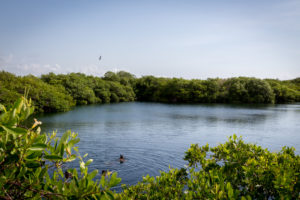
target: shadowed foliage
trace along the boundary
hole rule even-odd
[[[152,76],[144,76],[138,79],[134,75],[124,71],[114,72],[109,71],[105,73],[103,77],[88,76],[80,73],[58,74],[51,73],[43,75],[39,78],[31,75],[20,77],[7,72],[2,71],[0,74],[0,103],[8,106],[12,104],[16,98],[20,97],[24,92],[25,88],[30,89],[29,96],[33,101],[36,107],[36,112],[58,112],[70,110],[73,106],[100,103],[111,103],[135,101],[157,102],[168,103],[234,103],[257,104],[289,103],[300,102],[300,83],[299,78],[286,81],[281,81],[273,79],[268,79],[264,80],[255,78],[243,77],[224,79],[219,78],[203,80],[196,79],[190,80],[179,78],[159,78]]]

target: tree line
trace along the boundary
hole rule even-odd
[[[50,73],[37,77],[32,75],[22,76],[17,76],[8,72],[2,71],[0,74],[0,103],[7,105],[11,105],[16,99],[24,94],[25,88],[29,89],[29,96],[34,102],[37,112],[61,112],[70,110],[73,106],[89,104],[137,101],[172,103],[258,103],[267,104],[300,102],[300,77],[292,80],[281,81],[277,79],[261,79],[246,77],[239,77],[224,79],[218,78],[203,80],[196,79],[188,80],[180,78],[165,78],[150,76],[145,76],[138,78],[132,74],[124,71],[114,72],[109,71],[102,77],[88,76],[81,73],[59,74]]]
[[[195,79],[191,80],[187,80],[179,78],[158,78],[151,76],[146,76],[136,80],[135,88],[135,92],[138,101],[147,101],[173,103],[261,103],[265,104],[280,103],[285,103],[300,102],[300,78],[287,81],[281,81],[274,79],[268,79],[264,80],[255,78],[243,77],[224,79],[217,78],[213,79],[201,80]]]
[[[16,99],[24,94],[24,90],[28,88],[29,92],[28,97],[32,99],[38,112],[62,112],[70,110],[73,106],[100,103],[107,103],[131,101],[135,101],[135,94],[132,87],[129,82],[127,82],[126,74],[118,73],[118,81],[113,80],[109,72],[102,78],[99,77],[89,76],[79,73],[61,74],[57,75],[53,73],[43,75],[39,78],[31,75],[21,77],[7,72],[2,71],[0,74],[0,103],[7,105],[11,105]]]

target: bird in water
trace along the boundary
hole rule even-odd
[[[119,163],[123,163],[125,160],[123,155],[120,155],[119,161],[121,162]]]
[[[102,56],[100,56],[99,59],[100,61],[102,58]]]

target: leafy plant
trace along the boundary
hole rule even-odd
[[[55,131],[51,134],[41,134],[41,130],[39,126],[42,123],[35,119],[34,124],[29,128],[22,127],[22,122],[30,116],[34,110],[31,104],[32,103],[22,96],[9,111],[1,104],[0,109],[1,113],[0,118],[0,199],[95,199],[113,199],[115,194],[109,189],[117,185],[121,180],[116,173],[106,175],[95,181],[94,179],[98,173],[98,169],[88,173],[88,165],[94,160],[90,159],[85,161],[86,155],[82,157],[79,155],[78,150],[75,146],[79,141],[77,134],[68,131],[63,134],[61,138],[57,137]],[[72,162],[78,158],[81,170],[73,169],[69,169],[63,172],[63,166],[67,163]]]
[[[228,141],[215,147],[192,145],[185,155],[185,160],[189,161],[187,168],[177,169],[172,169],[168,172],[161,172],[161,175],[155,178],[147,176],[143,178],[143,181],[132,187],[123,186],[125,190],[117,197],[120,199],[245,199],[300,199],[300,155],[295,155],[294,148],[283,147],[281,151],[277,153],[272,153],[267,150],[257,145],[244,143],[242,139],[234,135],[230,137]]]

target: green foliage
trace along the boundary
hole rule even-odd
[[[133,86],[135,83],[135,76],[127,72],[122,71],[115,73],[111,72],[107,72],[104,78],[89,76],[80,73],[60,74],[58,75],[51,73],[44,75],[40,78],[30,75],[22,77],[18,77],[10,73],[2,71],[0,74],[0,103],[7,106],[12,105],[15,99],[21,97],[24,93],[25,89],[29,89],[29,96],[33,101],[37,112],[62,112],[70,110],[73,106],[78,105],[101,103],[135,101],[135,94],[133,90]]]
[[[278,103],[283,103],[300,102],[300,84],[299,82],[300,78],[289,81],[282,81],[271,79],[267,79],[267,81],[270,85],[272,88],[275,95],[275,102]]]
[[[18,77],[10,73],[1,71],[0,74],[0,103],[1,103],[7,106],[12,105],[15,100],[16,99],[24,94],[25,89],[29,90],[28,96],[32,99],[34,104],[36,107],[38,112],[59,112],[68,111],[74,104],[72,97],[66,93],[66,91],[62,88],[57,87],[47,84],[38,78],[31,75],[22,77]]]
[[[300,102],[300,84],[299,78],[287,81],[282,81],[271,79],[262,80],[255,78],[242,77],[225,79],[217,79],[198,80],[200,79],[187,80],[180,78],[159,78],[152,76],[145,76],[137,79],[134,75],[124,71],[115,72],[107,71],[103,78],[85,75],[80,73],[60,74],[49,73],[38,78],[31,75],[23,77],[18,77],[7,72],[0,72],[0,103],[7,106],[12,104],[16,98],[20,97],[24,92],[25,88],[30,88],[29,97],[33,100],[38,112],[57,112],[70,110],[73,105],[80,105],[100,103],[138,101],[144,101],[170,103],[236,103],[259,104],[287,103]]]
[[[256,145],[244,143],[242,139],[233,134],[225,144],[221,144],[215,147],[210,147],[207,145],[200,147],[197,145],[191,145],[190,149],[187,151],[184,159],[189,163],[187,168],[177,169],[172,169],[168,172],[161,172],[161,175],[155,178],[148,176],[144,177],[143,181],[134,186],[124,187],[123,193],[117,195],[119,199],[246,199],[300,199],[300,156],[294,154],[295,148],[283,147],[281,151],[277,153],[273,153]]]
[[[152,101],[157,102],[161,101],[161,93],[163,86],[165,83],[165,79],[161,78],[156,78],[153,76],[144,76],[136,81],[135,87],[134,90],[138,101]]]
[[[148,175],[145,177],[143,177],[143,181],[134,186],[129,186],[123,185],[123,192],[117,195],[117,199],[183,199],[187,195],[183,191],[187,182],[187,174],[185,170],[181,169],[181,170],[171,168],[169,172],[161,172],[160,175],[155,178]]]
[[[121,71],[120,75],[112,72],[106,72],[104,79],[97,77],[89,76],[79,73],[72,73],[65,75],[61,74],[56,76],[53,72],[46,75],[42,75],[42,80],[49,84],[64,88],[76,101],[76,105],[83,104],[103,103],[116,102],[132,101],[136,98],[132,88],[129,83],[129,79],[126,75],[126,73]],[[122,84],[118,81],[124,80],[127,84]]]
[[[238,78],[233,78],[229,79],[224,82],[225,89],[227,93],[225,98],[228,102],[239,103],[274,103],[274,95],[272,90],[270,86],[266,81],[254,78],[249,78],[242,77]]]
[[[137,80],[135,86],[135,91],[138,101],[151,101],[173,103],[274,103],[274,96],[273,91],[267,81],[254,78],[249,78],[243,77],[227,79],[215,79],[199,80],[195,79],[191,80],[187,80],[174,78],[156,78],[152,76],[146,76]]]
[[[110,71],[109,71],[105,73],[103,79],[106,80],[111,81],[118,82],[123,85],[128,86],[133,86],[135,83],[136,78],[133,74],[123,71],[119,71],[115,73]]]
[[[51,73],[47,75],[42,75],[42,80],[49,84],[59,86],[65,88],[66,91],[76,100],[76,104],[88,104],[97,103],[101,101],[99,98],[96,98],[93,88],[96,84],[93,79],[88,79],[86,75],[78,73],[72,73],[67,75],[59,74],[61,75],[56,75],[53,73]]]
[[[92,159],[85,161],[79,154],[76,145],[79,141],[76,134],[69,131],[65,132],[59,140],[55,132],[51,134],[41,134],[41,130],[39,126],[40,122],[35,119],[35,122],[31,128],[23,128],[22,123],[34,111],[30,101],[24,98],[20,98],[9,111],[1,104],[0,109],[1,113],[0,118],[0,199],[113,199],[115,194],[109,188],[115,186],[121,181],[115,173],[102,176],[100,180],[94,180],[99,171],[88,172],[88,166],[92,161]],[[80,172],[75,169],[69,169],[63,173],[62,166],[69,162],[73,162],[77,158],[79,159],[80,168]]]

